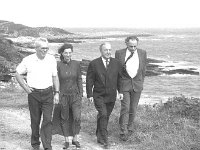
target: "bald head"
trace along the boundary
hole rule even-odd
[[[108,42],[104,42],[106,43],[101,44],[99,50],[100,48],[101,56],[106,59],[107,59],[111,57],[111,44]]]
[[[105,47],[111,49],[111,44],[108,42],[104,42],[106,43],[102,43],[99,48],[100,50],[101,51],[103,47]]]

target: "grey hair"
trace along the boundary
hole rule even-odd
[[[131,40],[137,40],[135,41],[139,42],[139,40],[137,36],[130,36],[125,39],[125,43],[127,43]]]
[[[36,38],[34,43],[36,48],[40,47],[41,45],[41,43],[47,43],[48,45],[48,41],[47,38],[39,37],[40,38]]]
[[[99,47],[100,52],[101,51],[103,46],[105,45],[109,45],[107,44],[112,45],[108,42],[104,42],[106,43],[102,43]]]

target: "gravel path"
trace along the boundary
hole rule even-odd
[[[31,149],[30,142],[30,136],[31,132],[30,127],[30,120],[29,111],[26,109],[18,109],[4,108],[0,108],[0,150],[27,150]],[[81,132],[79,136],[79,140],[81,144],[82,145],[81,150],[101,150],[102,148],[101,146],[96,143],[96,138],[94,135],[93,137],[87,134],[88,133]],[[52,144],[53,150],[62,150],[64,139],[63,137],[58,135],[54,135],[53,137]],[[75,147],[70,144],[69,150],[77,149]],[[120,149],[115,146],[114,145],[111,149],[116,149]],[[41,145],[41,150],[43,150],[42,146]]]

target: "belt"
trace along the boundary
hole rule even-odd
[[[40,89],[32,88],[34,91],[35,92],[44,92],[48,91],[52,89],[52,86],[48,86],[50,87],[44,89]]]

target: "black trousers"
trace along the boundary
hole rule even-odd
[[[48,90],[34,90],[32,93],[28,94],[28,103],[30,112],[31,124],[31,128],[32,132],[31,137],[31,143],[32,147],[38,147],[40,144],[39,137],[41,137],[41,139],[44,149],[47,150],[45,149],[51,150],[52,148],[51,144],[52,136],[52,122],[51,122],[53,106],[53,89],[51,88],[46,89]],[[40,128],[41,117],[43,114],[43,119],[41,127],[41,131]]]
[[[74,136],[78,134],[79,134],[81,127],[81,97],[78,95],[74,96],[71,96],[73,97],[67,96],[62,96],[61,99],[61,126],[63,131],[63,135],[66,137],[70,136]]]
[[[96,132],[97,140],[101,142],[106,143],[108,142],[108,133],[107,129],[109,118],[114,107],[115,102],[104,103],[103,100],[104,99],[96,99],[98,100],[94,100],[94,104],[97,111],[98,111],[97,120],[97,127]]]

